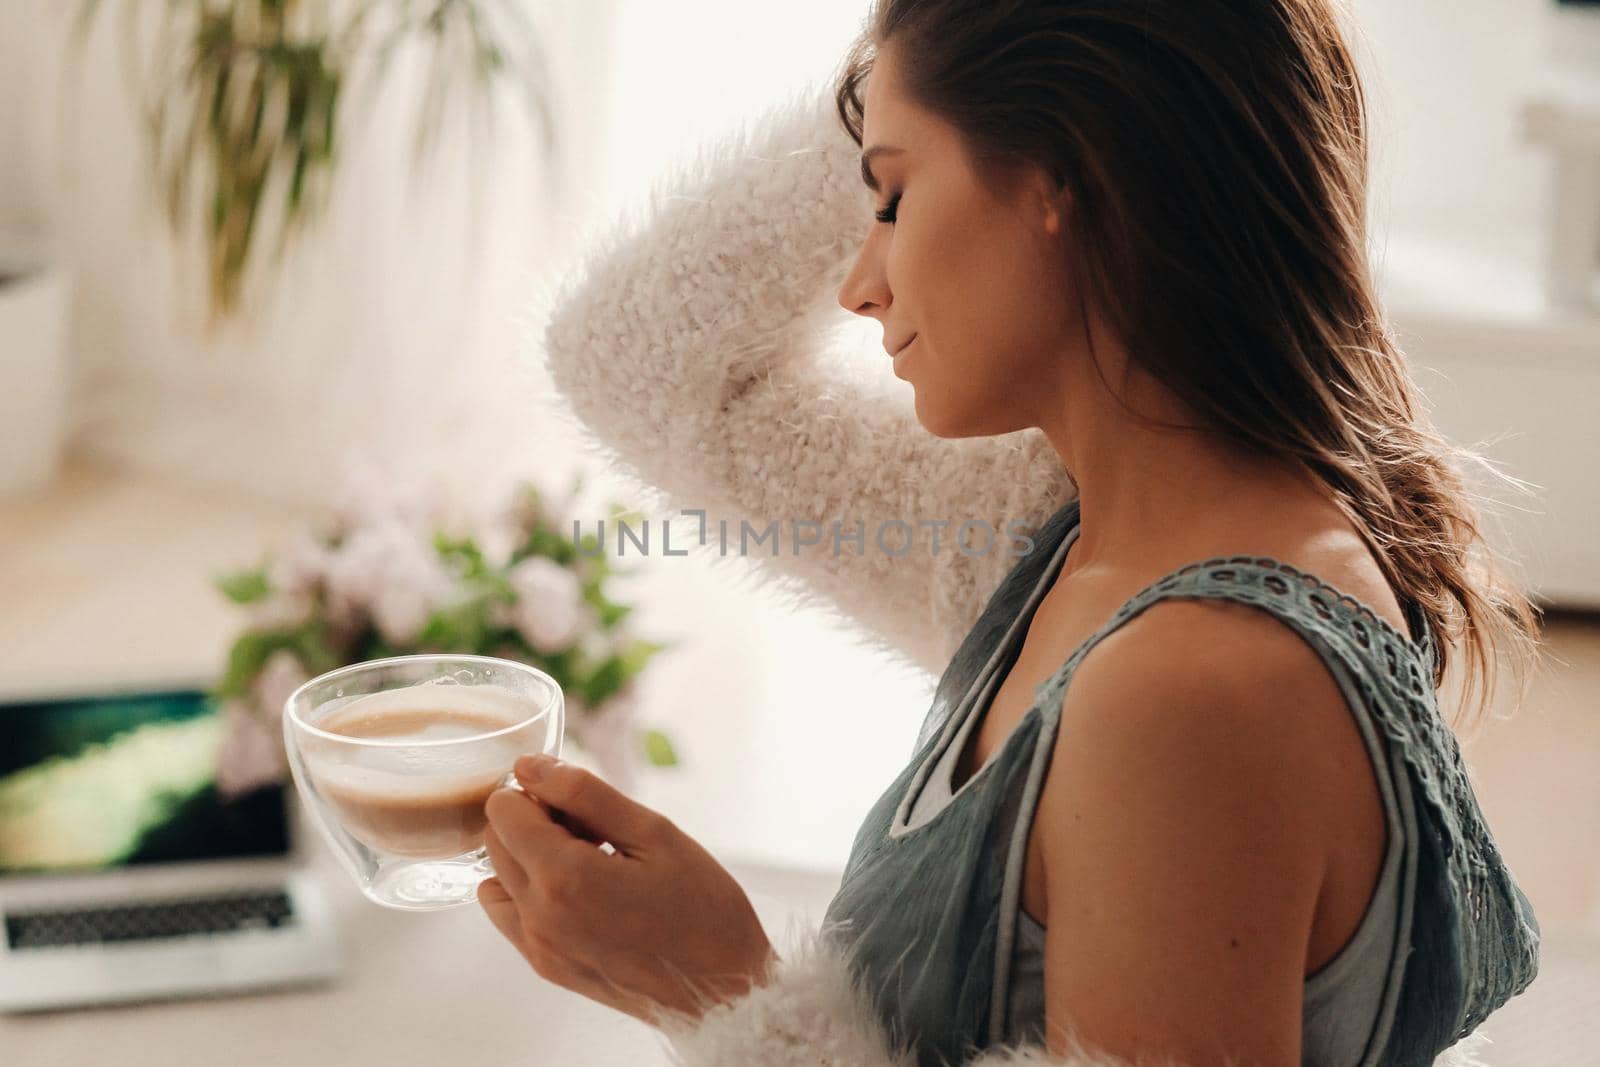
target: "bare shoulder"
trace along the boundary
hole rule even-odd
[[[1326,802],[1307,780],[1326,773],[1317,738],[1336,713],[1348,720],[1339,691],[1313,648],[1279,619],[1236,601],[1160,600],[1120,626],[1086,654],[1062,699],[1059,726],[1037,809],[1048,908],[1047,985],[1050,1021],[1103,1039],[1107,1047],[1206,1055],[1206,1043],[1225,1031],[1260,1062],[1298,1062],[1298,1016],[1308,943],[1326,863]],[[1182,1006],[1149,1031],[1150,1003]]]
[[[1062,707],[1080,720],[1104,714],[1113,721],[1100,728],[1159,728],[1162,732],[1209,733],[1216,727],[1247,729],[1264,740],[1275,737],[1286,742],[1315,740],[1318,730],[1349,718],[1343,695],[1317,648],[1287,623],[1265,609],[1230,600],[1181,598],[1158,600],[1110,633],[1083,658]],[[1201,710],[1200,716],[1180,712],[1186,705]],[[1141,724],[1141,714],[1156,718]]]
[[[1167,781],[1190,779],[1213,794],[1230,789],[1259,797],[1278,792],[1306,824],[1299,828],[1320,841],[1347,800],[1351,783],[1367,781],[1365,743],[1338,681],[1310,641],[1268,610],[1231,600],[1174,598],[1156,601],[1099,642],[1081,661],[1062,702],[1057,758],[1065,748],[1069,759],[1094,759],[1108,774],[1155,773]],[[1044,785],[1048,800],[1054,765]],[[1138,763],[1118,768],[1123,759]]]

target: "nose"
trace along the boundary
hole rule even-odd
[[[847,311],[882,321],[892,302],[892,297],[877,247],[876,235],[871,235],[864,241],[860,251],[838,294],[839,303]]]

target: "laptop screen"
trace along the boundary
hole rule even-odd
[[[34,872],[90,871],[133,865],[285,855],[291,846],[283,784],[259,785],[237,795],[224,795],[217,787],[217,763],[223,737],[223,720],[214,701],[204,692],[186,689],[0,703],[0,875]]]

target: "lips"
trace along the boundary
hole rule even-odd
[[[891,356],[896,356],[913,342],[918,335],[914,334],[912,336],[891,351]]]

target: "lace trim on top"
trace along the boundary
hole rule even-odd
[[[1314,610],[1323,621],[1343,621],[1363,651],[1372,648],[1374,631],[1391,640],[1383,645],[1391,678],[1397,678],[1400,666],[1392,644],[1399,644],[1412,657],[1421,657],[1428,664],[1430,681],[1437,668],[1437,649],[1431,629],[1423,621],[1421,642],[1397,631],[1390,623],[1357,598],[1342,592],[1313,574],[1270,556],[1234,555],[1190,563],[1150,583],[1121,606],[1105,624],[1088,637],[1056,671],[1035,686],[1035,696],[1040,698],[1070,677],[1074,663],[1104,634],[1200,569],[1209,571],[1205,577],[1217,582],[1235,583],[1240,569],[1251,567],[1279,572],[1260,576],[1261,587],[1280,597],[1286,597]],[[1421,674],[1414,663],[1408,665],[1408,683],[1414,696],[1423,695]],[[1247,588],[1252,584],[1248,578],[1238,584]],[[1297,588],[1299,597],[1291,595]]]
[[[1519,894],[1474,800],[1456,736],[1439,715],[1432,682],[1438,667],[1437,644],[1425,619],[1419,620],[1423,638],[1417,642],[1397,630],[1360,601],[1310,574],[1275,558],[1240,555],[1194,562],[1158,580],[1128,601],[1035,690],[1036,703],[1055,708],[1077,663],[1105,632],[1183,583],[1203,597],[1216,586],[1231,585],[1235,599],[1263,603],[1275,598],[1315,612],[1328,625],[1324,635],[1348,664],[1372,661],[1360,653],[1380,652],[1383,670],[1357,670],[1352,673],[1370,707],[1384,706],[1389,712],[1374,717],[1378,726],[1400,751],[1444,825],[1446,862],[1466,920],[1459,924],[1462,967],[1477,980],[1469,983],[1453,1033],[1456,1041],[1467,1036],[1497,1007],[1525,987],[1537,970],[1540,932],[1531,914],[1517,905]]]

